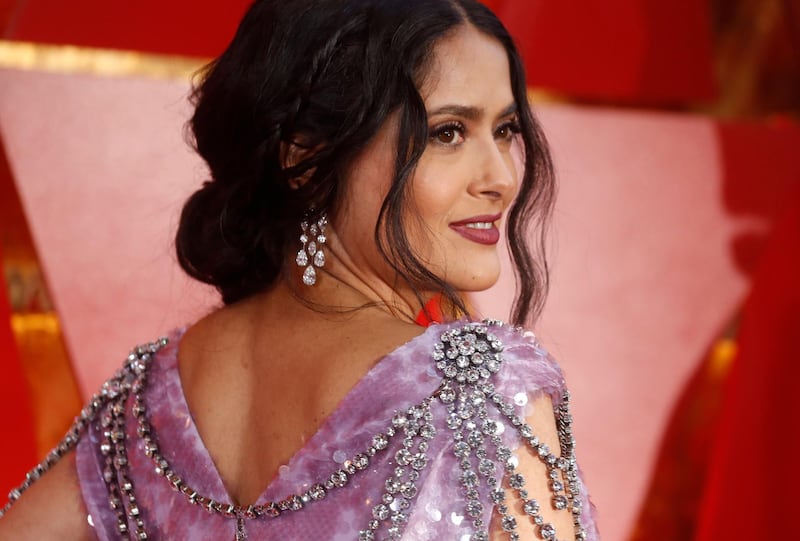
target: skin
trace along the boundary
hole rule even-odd
[[[278,468],[292,457],[361,377],[383,356],[423,331],[411,322],[420,308],[410,288],[398,280],[379,253],[372,235],[392,174],[397,129],[396,118],[391,117],[352,166],[346,182],[340,211],[327,229],[326,264],[314,288],[300,286],[300,269],[291,268],[293,282],[280,280],[267,291],[212,313],[188,330],[180,345],[179,370],[186,397],[198,428],[233,501],[244,505],[254,502],[276,474]],[[498,42],[465,25],[437,44],[431,71],[421,89],[429,115],[430,139],[411,184],[414,211],[408,218],[408,232],[413,248],[430,269],[462,291],[482,290],[494,284],[501,270],[497,246],[477,243],[458,234],[450,224],[475,216],[503,214],[519,189],[514,157],[515,113],[506,53]],[[79,493],[73,459],[71,455],[25,494],[0,525],[0,539],[14,538],[61,539],[91,539]],[[521,450],[519,470],[528,478],[529,492],[547,508],[549,499],[544,466],[529,453]],[[548,397],[536,399],[529,423],[552,449],[559,449],[552,407]],[[544,516],[556,525],[560,539],[572,539],[571,519],[565,512],[553,517]],[[309,303],[350,310],[345,313],[312,310]],[[530,524],[518,505],[511,509],[521,525]],[[522,539],[534,539],[532,528],[520,527]],[[71,504],[63,507],[54,503],[63,499],[45,497],[56,492]],[[44,510],[54,519],[45,521],[35,519]],[[493,539],[506,538],[493,523]]]

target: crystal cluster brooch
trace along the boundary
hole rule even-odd
[[[385,483],[386,490],[372,512],[373,516],[366,529],[359,531],[359,541],[373,541],[377,539],[399,540],[409,517],[411,502],[419,490],[416,483],[428,462],[427,452],[430,440],[436,435],[432,403],[439,402],[447,413],[444,423],[452,438],[452,449],[460,469],[458,477],[465,498],[464,513],[471,523],[470,541],[489,541],[489,525],[485,519],[493,505],[499,515],[501,527],[512,541],[518,541],[520,525],[509,511],[510,498],[517,499],[539,538],[549,541],[557,541],[555,526],[545,521],[541,511],[548,504],[553,510],[571,512],[576,540],[585,540],[587,535],[581,523],[582,502],[569,411],[569,396],[566,392],[556,410],[560,455],[554,455],[496,389],[491,379],[503,366],[503,344],[492,332],[492,327],[503,325],[495,320],[482,323],[471,323],[444,332],[433,350],[433,361],[443,377],[442,383],[434,395],[394,417],[392,431],[403,435],[402,447],[395,454],[396,469]],[[549,502],[540,502],[527,493],[525,477],[517,471],[518,459],[501,439],[505,422],[509,423],[532,452],[546,466],[551,497]]]

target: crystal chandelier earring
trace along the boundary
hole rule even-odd
[[[302,277],[303,283],[308,286],[312,286],[316,283],[317,275],[315,268],[320,268],[324,266],[325,262],[325,255],[323,250],[323,246],[326,242],[325,229],[327,222],[327,217],[324,211],[314,223],[304,219],[301,223],[301,234],[300,239],[302,246],[297,253],[295,261],[298,267],[305,268]]]

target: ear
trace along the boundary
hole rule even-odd
[[[280,144],[280,160],[282,169],[287,169],[295,166],[312,155],[315,149],[302,146],[294,141],[282,141]],[[311,168],[298,177],[294,177],[289,180],[289,184],[290,188],[295,190],[300,188],[309,180],[315,169]]]

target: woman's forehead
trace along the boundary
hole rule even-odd
[[[434,46],[431,64],[420,89],[427,110],[431,111],[455,104],[465,107],[479,107],[489,109],[505,109],[514,100],[513,96],[507,52],[498,40],[481,32],[470,25],[465,25],[441,40]]]

